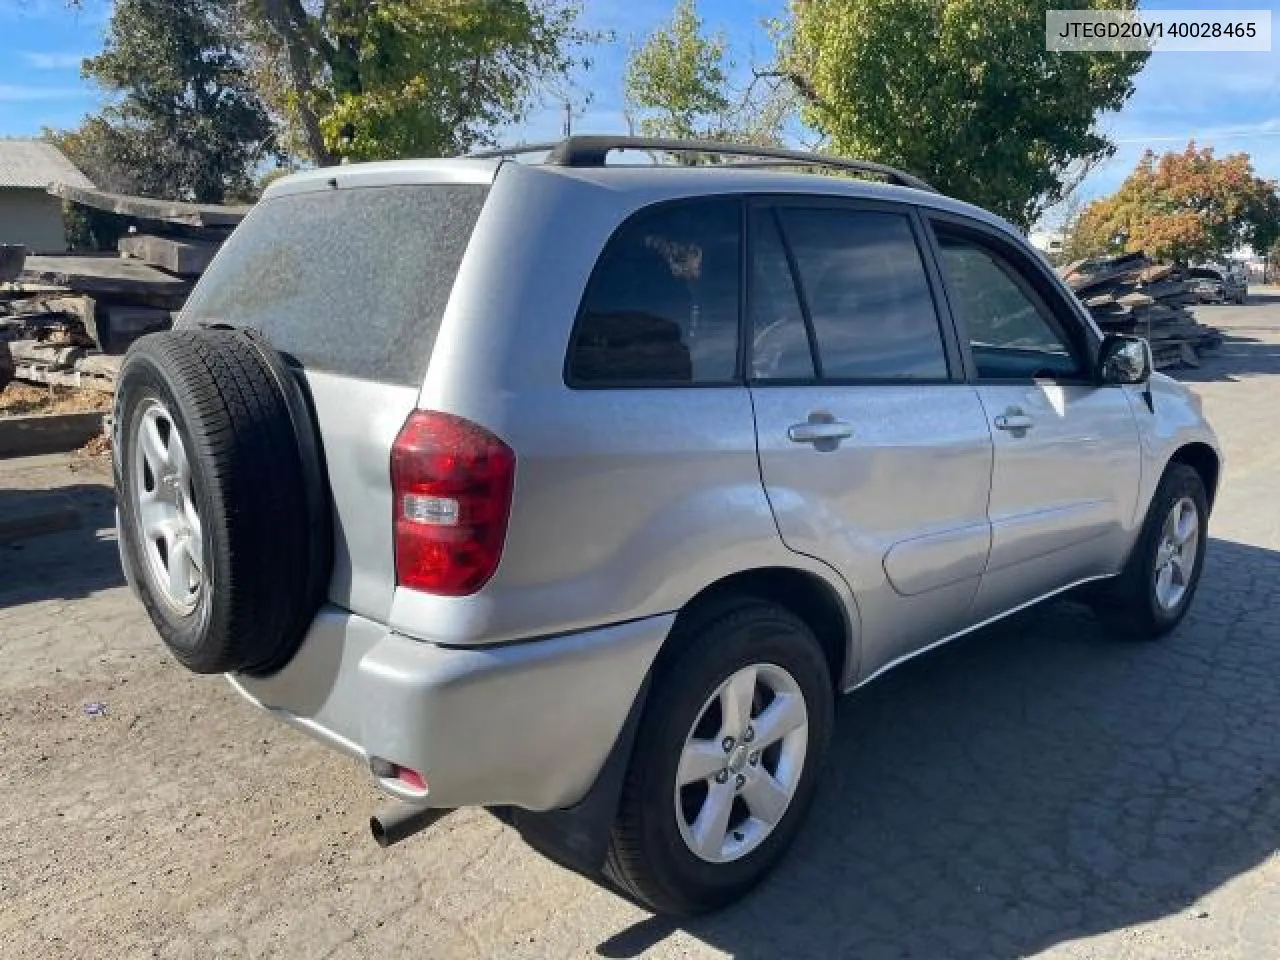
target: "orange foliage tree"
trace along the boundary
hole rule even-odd
[[[1185,263],[1218,258],[1246,244],[1260,252],[1268,250],[1280,237],[1280,199],[1276,182],[1257,177],[1248,154],[1240,153],[1216,159],[1211,148],[1198,148],[1192,140],[1183,152],[1170,152],[1158,157],[1149,149],[1116,193],[1087,206],[1069,232],[1068,253],[1072,258],[1143,249],[1154,258]]]

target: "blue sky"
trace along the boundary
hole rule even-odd
[[[1158,151],[1181,148],[1191,136],[1221,152],[1250,152],[1260,175],[1280,179],[1280,47],[1266,53],[1156,53],[1136,81],[1137,92],[1122,112],[1102,118],[1102,126],[1120,144],[1116,157],[1090,177],[1082,191],[1089,197],[1113,191],[1147,146]],[[110,7],[108,0],[87,0],[82,11],[70,11],[62,0],[0,0],[0,135],[19,136],[36,134],[44,126],[71,126],[100,102],[100,93],[79,77],[79,59],[98,50]],[[594,63],[591,73],[575,77],[577,99],[591,98],[575,113],[574,128],[581,133],[626,130],[622,110],[622,75],[627,49],[669,16],[674,0],[584,0],[586,26],[614,31],[615,41],[591,51]],[[728,35],[741,76],[768,58],[769,44],[760,21],[783,13],[786,0],[700,0],[699,9],[708,26]],[[536,111],[520,129],[511,131],[511,139],[537,140],[557,137],[563,120],[562,108],[550,105]],[[1250,1],[1148,2],[1142,5],[1149,9],[1237,9]],[[1252,0],[1252,7],[1272,9],[1273,28],[1280,32],[1280,0]]]

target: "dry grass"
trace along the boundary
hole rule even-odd
[[[106,433],[100,433],[89,440],[85,445],[72,453],[73,457],[79,459],[89,459],[102,460],[111,458],[112,446],[111,438]]]
[[[38,414],[57,414],[106,411],[110,409],[112,397],[109,393],[88,389],[34,385],[14,381],[0,393],[0,418]]]

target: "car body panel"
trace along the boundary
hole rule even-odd
[[[848,581],[858,599],[862,626],[862,671],[870,670],[947,631],[947,626],[964,617],[976,592],[988,549],[987,495],[992,463],[992,440],[973,387],[960,385],[764,386],[753,388],[762,475],[783,541],[793,550],[828,561]],[[851,425],[853,435],[827,451],[789,440],[788,429],[817,413]]]
[[[376,758],[412,769],[426,778],[427,791],[417,791],[395,778],[377,777],[377,785],[398,798],[442,808],[476,804],[510,804],[532,810],[558,809],[576,802],[589,789],[611,748],[656,655],[673,622],[673,614],[497,648],[452,649],[399,636],[381,624],[328,605],[319,612],[299,652],[284,669],[269,678],[233,677],[233,686],[253,702],[310,735],[366,763]]]
[[[562,387],[523,391],[521,408],[497,413],[487,424],[516,451],[518,460],[513,507],[501,563],[489,584],[469,597],[443,597],[397,588],[390,623],[399,632],[446,644],[504,642],[678,610],[699,591],[723,577],[751,568],[780,566],[817,568],[829,583],[830,572],[791,553],[781,542],[759,476],[751,400],[745,387],[573,392]]]
[[[992,427],[995,449],[990,498],[991,553],[971,616],[979,621],[1059,586],[1064,575],[1075,577],[1117,573],[1127,552],[1140,476],[1140,454],[1137,425],[1122,386],[1089,386],[1046,383],[997,385],[983,383],[976,388]],[[997,417],[1014,410],[1029,418],[1030,428],[1021,432],[993,428]],[[1029,562],[1052,557],[1052,562]]]
[[[389,477],[390,448],[417,400],[414,388],[373,382],[311,370],[303,372],[324,443],[334,538],[334,559],[329,592],[330,601],[362,616],[386,622],[391,612],[396,577],[392,526],[393,500]]]
[[[1147,384],[1125,388],[1138,428],[1142,452],[1142,474],[1136,501],[1133,525],[1136,529],[1145,515],[1166,466],[1180,450],[1196,445],[1202,445],[1212,450],[1219,466],[1219,478],[1222,474],[1224,456],[1218,438],[1204,417],[1200,399],[1190,387],[1164,374],[1155,373]],[[1209,490],[1211,501],[1217,490]]]

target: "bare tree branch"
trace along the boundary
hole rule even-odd
[[[282,43],[287,57],[287,66],[290,82],[296,95],[295,109],[308,150],[318,165],[330,165],[334,159],[327,146],[313,104],[314,86],[307,45],[302,34],[303,25],[296,20],[295,13],[300,13],[305,22],[307,15],[297,0],[260,0],[267,21]]]
[[[791,84],[801,96],[812,105],[818,107],[824,107],[825,103],[809,80],[797,71],[781,69],[761,70],[753,68],[753,75],[756,79],[769,78],[779,78]]]

